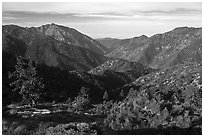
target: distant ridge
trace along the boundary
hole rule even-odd
[[[156,68],[162,68],[160,67],[170,66],[182,63],[189,62],[195,62],[201,63],[202,54],[201,46],[202,48],[202,28],[184,27],[179,27],[167,32],[166,32],[162,34],[156,34],[148,38],[148,37],[144,36],[136,37],[130,39],[116,40],[112,39],[114,40],[109,39],[109,44],[108,46],[106,40],[102,40],[104,39],[98,40],[98,41],[110,48],[112,48],[112,51],[106,55],[107,57],[116,58],[120,58],[135,62],[138,62],[144,65]]]

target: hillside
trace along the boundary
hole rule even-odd
[[[53,66],[58,67],[62,69],[72,70],[85,71],[89,70],[105,62],[108,59],[102,55],[104,51],[98,47],[104,47],[89,37],[80,33],[73,29],[53,24],[47,24],[49,25],[42,26],[38,28],[25,28],[13,25],[9,25],[3,26],[3,33],[2,37],[3,45],[3,50],[15,56],[22,56],[29,57],[33,60],[41,64],[45,64],[49,66]],[[62,33],[66,33],[66,35],[62,35]],[[87,47],[88,44],[91,47]]]
[[[129,77],[132,81],[141,76],[144,75],[145,75],[157,70],[155,70],[147,67],[139,63],[133,62],[127,60],[121,59],[117,58],[119,59],[112,59],[97,67],[87,72],[94,75],[103,75],[108,72],[117,73],[121,73]]]
[[[111,53],[107,54],[108,57],[127,59],[127,60],[140,63],[151,67],[158,68],[170,66],[186,62],[201,62],[201,61],[202,29],[200,28],[195,28],[182,27],[178,28],[175,28],[174,30],[161,34],[157,34],[145,39],[141,41],[135,40],[138,42],[131,44],[127,43],[111,52]]]
[[[131,88],[138,90],[149,89],[153,90],[153,93],[160,92],[167,92],[173,90],[183,90],[190,85],[197,86],[196,88],[202,88],[201,84],[202,82],[202,65],[197,63],[188,63],[184,64],[179,64],[175,66],[168,67],[164,69],[161,69],[152,73],[141,77],[136,80],[135,81],[125,85],[121,88],[116,90],[123,90],[127,93],[130,89]]]

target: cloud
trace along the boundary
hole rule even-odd
[[[71,13],[66,13],[48,12],[39,12],[21,11],[3,11],[2,15],[3,22],[9,22],[9,20],[19,22],[23,21],[24,22],[32,22],[42,21],[42,20],[46,22],[46,21],[53,22],[57,21],[66,22],[82,22],[97,21],[106,20],[110,20],[110,18],[107,14],[104,16],[102,16],[104,14],[100,14],[101,16],[100,16],[97,14],[89,14]]]
[[[151,18],[156,18],[159,16],[164,18],[169,17],[173,19],[177,16],[184,16],[201,15],[202,11],[198,9],[176,8],[178,9],[166,10],[137,10],[129,12],[124,13],[118,12],[109,11],[105,12],[82,13],[72,12],[65,13],[51,12],[44,12],[24,11],[3,11],[3,22],[9,22],[9,20],[14,21],[20,22],[21,21],[27,22],[44,20],[45,21],[50,21],[75,22],[90,22],[100,21],[121,20],[127,20],[142,19],[149,20],[146,16],[150,16],[149,18],[151,21]]]
[[[202,14],[202,10],[196,9],[192,9],[188,8],[190,9],[184,8],[176,8],[178,9],[166,10],[154,10],[138,11],[134,11],[135,14],[141,14],[145,16],[160,15],[170,16],[175,15],[173,16],[177,15],[176,16],[188,15],[186,16],[191,15],[200,15]]]

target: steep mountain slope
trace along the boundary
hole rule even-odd
[[[125,44],[120,48],[115,49],[115,50],[108,54],[106,55],[109,57],[121,58],[126,59],[130,61],[138,62],[144,65],[150,66],[151,67],[158,68],[170,66],[186,62],[201,62],[201,58],[202,34],[202,29],[200,28],[195,28],[181,27],[165,33],[153,35],[153,36],[144,40],[131,45],[127,44]]]
[[[83,34],[76,30],[72,28],[66,27],[61,25],[53,24],[53,23],[51,24],[43,25],[43,26],[35,28],[30,28],[32,29],[36,29],[40,32],[57,40],[63,42],[67,44],[70,44],[78,46],[85,48],[86,48],[93,51],[101,54],[105,54],[106,53],[108,49],[104,46],[90,37],[84,34]]]
[[[51,24],[37,28],[31,27],[33,28],[25,28],[13,25],[9,25],[3,26],[3,33],[2,37],[3,43],[3,50],[15,56],[24,56],[29,57],[33,60],[47,65],[52,66],[58,67],[62,69],[72,70],[85,71],[89,70],[105,62],[108,59],[102,55],[102,49],[101,53],[93,52],[94,48],[94,44],[96,49],[98,48],[97,42],[95,44],[93,39],[81,34],[75,30],[65,27],[64,32],[71,35],[70,30],[74,31],[74,35],[76,32],[78,36],[72,35],[71,39],[69,40],[65,37],[61,38],[62,35],[57,34],[59,33],[57,28],[61,28],[63,27]],[[89,48],[83,47],[84,45],[73,45],[74,44],[81,44],[84,42],[85,46],[86,45],[90,45],[91,51]],[[81,41],[77,43],[78,37]],[[68,42],[72,40],[72,43]],[[97,51],[100,52],[100,50]]]

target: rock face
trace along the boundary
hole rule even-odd
[[[33,27],[29,28],[25,28],[14,25],[9,25],[3,26],[3,32],[2,36],[3,44],[3,50],[15,56],[24,56],[29,57],[33,60],[46,65],[51,66],[58,67],[62,69],[83,71],[87,71],[105,62],[108,59],[102,55],[106,53],[104,46],[87,36],[82,34],[76,30],[66,27],[60,26],[53,24],[49,24],[36,28]]]
[[[202,36],[202,29],[200,28],[195,28],[181,27],[165,33],[153,35],[152,37],[148,38],[144,36],[134,38],[128,41],[122,40],[125,43],[121,46],[120,44],[117,49],[106,55],[109,57],[119,58],[126,59],[130,61],[137,62],[141,63],[141,64],[156,68],[161,68],[187,62],[201,62],[202,54],[201,56]],[[133,42],[130,41],[132,40]]]

